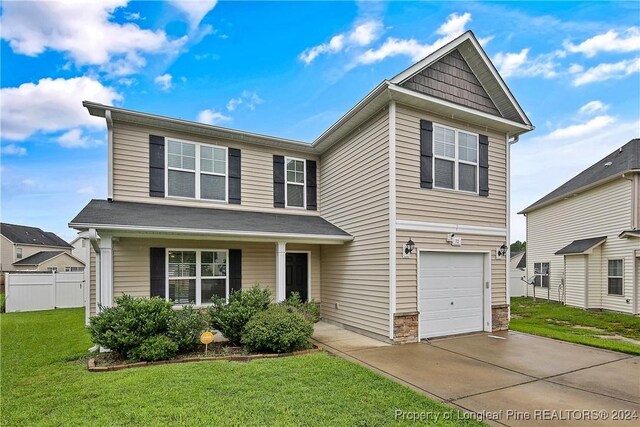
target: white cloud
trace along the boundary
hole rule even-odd
[[[465,31],[467,25],[471,20],[471,14],[467,12],[461,15],[454,13],[448,16],[447,19],[435,32],[442,37],[430,44],[424,44],[419,42],[413,38],[407,39],[401,39],[390,37],[379,47],[367,50],[357,57],[356,63],[363,64],[369,64],[381,61],[389,57],[401,55],[410,57],[414,61],[418,61],[457,37]]]
[[[211,125],[217,125],[229,122],[233,119],[229,116],[225,115],[222,113],[218,112],[213,109],[206,109],[199,112],[197,120],[199,122]]]
[[[255,91],[251,92],[247,90],[243,90],[242,96],[245,100],[245,104],[249,110],[254,110],[256,106],[262,104],[264,101]]]
[[[125,12],[124,14],[124,18],[129,21],[143,20],[146,19],[140,16],[142,15],[138,12]]]
[[[113,70],[119,75],[128,74],[144,66],[147,62],[141,54],[175,54],[187,42],[187,36],[171,41],[164,31],[143,29],[131,22],[121,24],[113,21],[113,14],[116,9],[127,5],[128,0],[102,0],[89,2],[73,1],[13,2],[3,2],[1,19],[2,39],[6,40],[14,52],[30,56],[37,56],[50,49],[66,53],[76,65],[96,65],[104,67],[105,71]]]
[[[632,74],[640,72],[640,58],[636,58],[634,59],[623,60],[616,63],[602,63],[590,68],[583,72],[577,74],[573,81],[573,86],[579,86],[596,82],[622,78]]]
[[[356,25],[348,32],[335,35],[327,42],[307,49],[299,55],[299,59],[308,65],[312,62],[319,56],[323,54],[333,54],[341,51],[350,46],[365,46],[370,44],[379,38],[382,28],[382,22],[372,19]]]
[[[214,9],[217,3],[217,0],[172,0],[170,3],[184,13],[185,13],[188,18],[191,27],[194,28],[198,26],[202,20],[210,11]]]
[[[540,55],[534,58],[529,58],[530,48],[525,48],[517,53],[506,53],[500,52],[495,55],[493,60],[498,69],[500,74],[504,77],[521,77],[526,76],[530,77],[537,76],[541,76],[547,78],[552,78],[558,75],[556,68],[557,65],[554,60],[556,53],[544,55]]]
[[[78,128],[74,128],[64,133],[56,139],[60,146],[67,148],[87,148],[98,145],[102,142],[95,139],[90,138],[83,133],[82,129]]]
[[[608,115],[601,115],[593,118],[587,122],[568,126],[564,128],[556,129],[545,136],[545,141],[551,141],[564,140],[581,137],[593,134],[593,133],[609,127],[609,126],[615,122],[615,118]]]
[[[612,52],[623,53],[627,52],[640,51],[640,27],[630,27],[621,34],[614,30],[610,30],[605,33],[594,36],[578,44],[574,44],[566,40],[563,48],[572,53],[581,53],[587,57],[593,57],[601,52]]]
[[[22,147],[16,144],[9,144],[1,147],[1,153],[4,155],[8,155],[23,156],[27,154],[27,151],[25,147]]]
[[[95,190],[93,186],[92,185],[89,185],[85,186],[78,188],[77,193],[80,194],[92,195],[95,194]]]
[[[235,110],[237,107],[237,106],[242,104],[243,102],[242,96],[237,98],[232,98],[228,101],[226,106],[227,110],[231,112]]]
[[[158,76],[154,79],[154,83],[159,86],[161,90],[167,92],[171,90],[173,86],[172,81],[172,75],[167,73]]]
[[[610,106],[598,100],[594,100],[589,102],[581,107],[578,112],[581,114],[592,114],[600,112],[606,112]]]
[[[584,66],[577,64],[573,63],[575,64],[571,64],[567,71],[571,74],[575,74],[580,73],[584,71]]]
[[[112,105],[116,101],[122,100],[122,96],[112,88],[103,86],[100,82],[89,77],[78,77],[70,79],[59,79],[44,78],[35,83],[25,83],[17,87],[2,88],[0,92],[1,104],[1,120],[0,125],[3,139],[22,140],[39,131],[44,132],[55,132],[80,127],[90,127],[96,129],[104,128],[104,120],[90,116],[82,104],[82,100],[89,100],[108,105]]]

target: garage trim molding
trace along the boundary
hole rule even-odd
[[[491,294],[492,290],[491,271],[491,251],[473,250],[428,249],[424,249],[416,248],[417,260],[416,266],[417,290],[418,328],[418,341],[422,340],[422,329],[421,325],[422,315],[419,304],[420,304],[420,259],[422,253],[449,253],[453,254],[457,253],[478,254],[483,254],[484,269],[483,288],[483,332],[492,332],[492,313]]]
[[[493,236],[507,236],[507,229],[498,227],[474,226],[461,224],[439,223],[405,220],[396,220],[396,226],[398,230],[435,232],[456,233]]]

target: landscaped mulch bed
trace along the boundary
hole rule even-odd
[[[138,367],[168,364],[207,361],[231,361],[246,362],[257,359],[263,359],[295,356],[314,353],[322,351],[318,346],[314,345],[312,348],[289,353],[251,353],[246,351],[241,347],[232,346],[227,343],[217,343],[210,346],[206,356],[205,353],[205,345],[201,346],[198,351],[178,356],[174,359],[152,362],[134,362],[119,358],[111,353],[102,353],[98,356],[87,361],[87,367],[90,372],[106,372]]]

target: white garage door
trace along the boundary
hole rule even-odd
[[[419,279],[420,293],[419,309],[420,317],[421,338],[425,338],[479,331],[483,331],[483,297],[484,255],[471,253],[445,253],[424,252],[420,254],[420,275]]]

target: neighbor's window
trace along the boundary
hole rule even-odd
[[[50,273],[54,272],[57,273],[57,267],[47,267],[47,271]]]
[[[617,259],[615,260],[608,260],[608,294],[613,295],[623,295],[623,259]]]
[[[65,272],[80,272],[84,270],[84,267],[65,267]]]
[[[433,129],[434,155],[434,187],[477,193],[478,181],[478,136],[450,128],[434,125]]]
[[[213,294],[226,299],[228,295],[227,274],[227,250],[168,250],[168,288],[167,299],[173,301],[177,304],[191,304],[200,305],[210,303]]]
[[[22,259],[23,255],[23,251],[22,248],[18,248],[20,247],[16,248],[16,259]]]
[[[305,208],[305,160],[286,158],[286,207],[298,207]]]
[[[227,148],[209,145],[174,140],[168,139],[167,144],[167,195],[169,196],[222,201],[226,201],[227,187]]]
[[[543,262],[541,263],[534,263],[534,285],[545,288],[549,287],[549,262]]]

